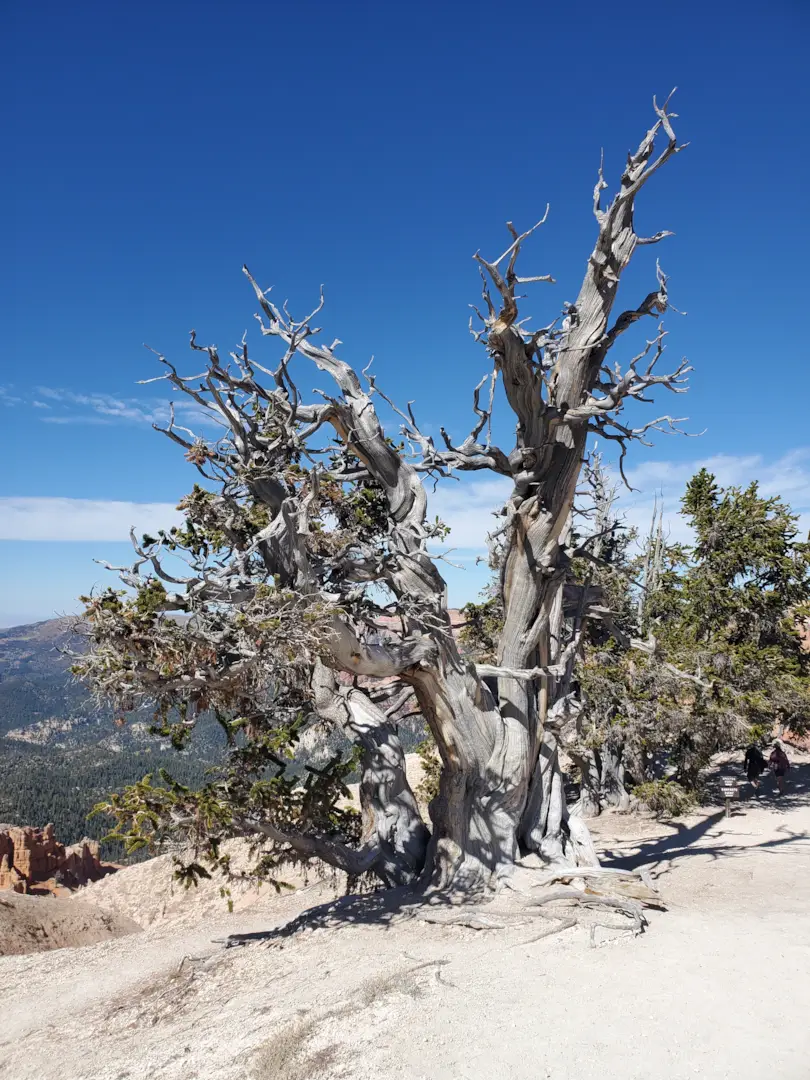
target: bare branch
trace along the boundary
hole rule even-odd
[[[619,411],[626,399],[649,400],[642,395],[655,386],[661,386],[674,393],[683,393],[687,391],[688,375],[693,369],[684,358],[675,370],[666,374],[656,374],[654,370],[665,349],[664,341],[666,333],[661,325],[655,338],[647,341],[644,349],[631,360],[626,371],[622,373],[618,364],[612,369],[602,368],[603,378],[595,389],[601,390],[602,396],[598,397],[592,392],[582,405],[568,411],[565,417],[576,420],[606,419],[608,423],[614,423],[613,414]],[[636,437],[658,423],[661,419],[654,421],[635,432]],[[648,358],[651,350],[655,350],[643,371],[638,370],[640,363]]]
[[[620,335],[637,321],[645,316],[665,313],[668,307],[667,276],[660,268],[660,264],[656,263],[656,270],[659,287],[656,291],[649,293],[637,308],[623,312],[605,338],[604,343],[604,352],[608,351]]]
[[[267,820],[254,818],[236,817],[234,823],[244,835],[262,835],[280,845],[288,845],[301,855],[318,858],[344,872],[351,877],[360,877],[371,870],[381,855],[381,850],[378,844],[358,849],[353,849],[329,837],[304,834],[296,831],[280,829]]]
[[[528,669],[512,669],[495,665],[481,664],[476,664],[476,671],[482,677],[508,678],[525,681],[531,681],[553,677],[559,677],[565,674],[569,662],[576,654],[581,644],[583,631],[580,629],[562,651],[558,659],[554,664],[543,666],[538,666]]]
[[[537,282],[554,283],[554,277],[547,275],[519,278],[514,271],[523,242],[547,220],[549,209],[548,205],[542,219],[524,233],[518,234],[512,222],[507,222],[507,227],[513,238],[512,244],[493,262],[489,262],[477,253],[473,256],[482,269],[482,278],[484,282],[484,296],[489,312],[489,318],[492,328],[500,332],[515,322],[517,315],[517,298],[515,294],[515,286],[520,283]],[[484,269],[501,296],[502,306],[497,318],[483,274]],[[509,261],[505,274],[500,272],[500,264],[508,257]]]

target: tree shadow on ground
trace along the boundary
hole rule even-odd
[[[781,827],[777,831],[785,835],[752,844],[700,843],[714,828],[726,818],[725,808],[710,813],[700,821],[690,825],[675,821],[663,823],[674,829],[669,835],[648,840],[630,841],[635,850],[631,853],[605,848],[601,854],[603,865],[620,869],[635,869],[641,866],[669,864],[688,856],[702,856],[714,859],[740,856],[755,850],[775,852],[797,842],[810,840],[808,833],[796,833]],[[739,800],[732,803],[732,817],[737,820],[744,818],[748,808],[761,808],[782,814],[810,803],[810,765],[792,765],[785,795],[779,795],[775,779],[769,772],[761,779],[759,795],[745,778],[740,766],[730,762],[713,773],[704,788],[709,807],[725,803],[721,793],[723,780],[731,778],[741,783]]]
[[[397,920],[412,918],[419,912],[424,913],[427,906],[443,907],[452,902],[452,898],[438,893],[431,894],[429,900],[412,887],[400,887],[361,894],[352,894],[309,908],[293,919],[277,927],[262,931],[230,935],[226,938],[216,940],[229,948],[261,941],[268,942],[279,941],[303,930],[328,929],[356,925],[385,927]]]
[[[755,851],[775,851],[797,842],[810,840],[808,833],[795,833],[784,830],[785,835],[756,844],[731,845],[727,844],[699,844],[699,840],[708,834],[712,827],[724,819],[726,811],[720,811],[709,816],[701,822],[693,826],[687,826],[681,823],[673,823],[676,831],[668,836],[648,841],[640,841],[635,845],[636,850],[630,854],[608,849],[602,853],[602,863],[605,867],[632,870],[643,866],[652,867],[674,862],[688,856],[702,856],[714,859],[737,857]]]

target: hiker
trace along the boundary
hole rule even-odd
[[[775,776],[780,795],[785,793],[785,777],[790,767],[789,760],[780,742],[777,739],[769,759],[769,764]]]
[[[753,788],[758,792],[759,784],[759,777],[766,769],[766,761],[759,747],[756,743],[752,743],[746,750],[744,761],[744,765],[748,781],[752,784]]]

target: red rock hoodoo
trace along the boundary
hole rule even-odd
[[[0,890],[10,890],[20,893],[54,893],[73,890],[116,870],[117,866],[100,861],[98,842],[86,838],[77,844],[66,846],[56,840],[52,824],[48,824],[42,829],[28,827],[0,826]]]

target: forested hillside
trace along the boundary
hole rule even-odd
[[[166,741],[148,735],[149,715],[135,716],[119,727],[111,711],[99,708],[69,673],[70,661],[61,650],[75,644],[68,620],[57,619],[0,631],[0,822],[40,826],[53,821],[59,840],[71,844],[85,835],[100,838],[110,827],[109,819],[86,819],[94,804],[109,793],[165,766],[184,783],[199,783],[207,768],[219,761],[225,740],[214,721],[202,725],[187,751],[177,754]]]

